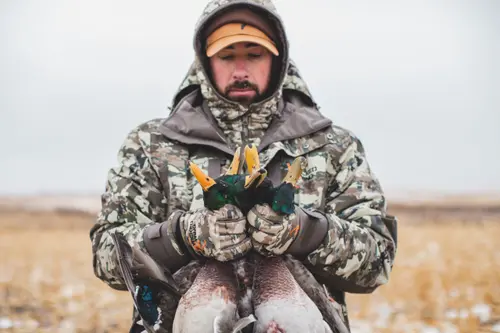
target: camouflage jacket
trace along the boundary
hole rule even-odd
[[[166,221],[175,210],[187,211],[202,207],[202,190],[195,178],[188,171],[188,159],[200,166],[210,177],[216,177],[227,169],[236,147],[243,142],[252,142],[257,145],[262,165],[274,181],[281,179],[286,173],[287,164],[298,156],[305,156],[308,166],[298,184],[300,189],[295,197],[297,205],[308,210],[318,210],[327,216],[328,231],[319,247],[307,256],[303,261],[319,281],[326,285],[336,301],[342,306],[346,323],[348,323],[344,293],[369,293],[388,281],[396,253],[396,219],[386,214],[386,202],[381,186],[370,168],[361,142],[352,132],[333,124],[331,120],[321,114],[296,66],[285,53],[280,87],[272,97],[262,103],[252,112],[221,100],[207,81],[201,62],[197,60],[189,70],[174,99],[169,117],[145,122],[131,131],[126,138],[118,154],[118,165],[109,171],[105,192],[102,196],[102,207],[91,233],[94,273],[114,289],[126,290],[118,269],[110,233],[117,231],[126,236],[129,241],[140,243],[145,226]],[[274,8],[267,0],[214,0],[207,5],[198,27],[214,12],[229,4],[241,2],[254,4],[269,11],[278,18]],[[195,37],[195,49],[199,50],[198,42]]]

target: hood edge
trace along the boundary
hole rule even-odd
[[[247,0],[236,1],[238,0],[221,5],[207,15],[203,17],[197,22],[193,38],[193,46],[195,53],[195,63],[198,62],[199,68],[216,96],[225,102],[235,106],[240,107],[239,103],[229,100],[220,94],[216,88],[213,85],[204,65],[203,66],[202,56],[201,42],[199,39],[200,32],[205,28],[207,23],[221,12],[231,7],[248,6],[266,12],[276,22],[271,22],[273,26],[277,29],[280,41],[283,47],[282,59],[280,69],[280,76],[277,82],[275,89],[272,94],[257,103],[251,104],[254,107],[265,103],[281,94],[286,77],[288,68],[290,64],[289,53],[289,43],[285,28],[284,23],[279,15],[263,5]]]

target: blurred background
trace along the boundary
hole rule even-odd
[[[370,295],[351,295],[349,306],[355,332],[500,332],[500,252],[497,247],[500,216],[500,93],[500,2],[495,0],[412,0],[400,1],[276,0],[276,5],[286,25],[293,57],[323,113],[358,135],[364,144],[372,167],[388,195],[390,208],[400,219],[400,247],[391,282]],[[116,153],[128,132],[143,121],[168,115],[167,107],[193,59],[192,38],[195,23],[207,0],[171,1],[147,1],[1,0],[0,5],[0,140],[2,147],[0,170],[0,296],[6,300],[0,307],[0,329],[19,331],[106,332],[127,330],[131,307],[129,295],[113,291],[93,276],[88,231],[99,208],[99,194],[103,191],[108,169],[116,164]]]

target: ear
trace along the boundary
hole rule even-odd
[[[192,175],[193,174],[200,184],[203,190],[206,191],[212,186],[216,183],[212,178],[207,175],[194,163],[190,161],[189,162],[189,167],[191,171]]]

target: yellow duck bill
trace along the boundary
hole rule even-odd
[[[241,149],[238,147],[235,152],[233,156],[233,159],[228,169],[225,174],[228,175],[234,175],[239,174],[239,173],[241,170],[241,165],[242,167],[240,153],[241,153]]]
[[[296,185],[301,176],[303,171],[307,165],[307,161],[304,157],[300,156],[293,161],[291,165],[288,166],[288,171],[285,177],[284,176],[283,182],[289,183],[293,185],[293,186],[297,186]]]
[[[258,170],[253,172],[252,174],[245,177],[245,181],[244,188],[247,189],[251,186],[256,182],[255,187],[258,187],[263,181],[267,175],[267,171],[264,169],[260,169]]]
[[[203,172],[196,164],[190,161],[189,162],[189,167],[192,173],[200,184],[203,190],[206,191],[212,186],[216,184],[215,180],[210,177]]]
[[[247,167],[249,175],[245,177],[245,184],[244,186],[246,190],[248,188],[257,181],[255,188],[260,185],[267,175],[267,170],[261,169],[260,165],[260,161],[257,149],[255,145],[251,144],[252,145],[246,145],[244,150],[245,160]]]

